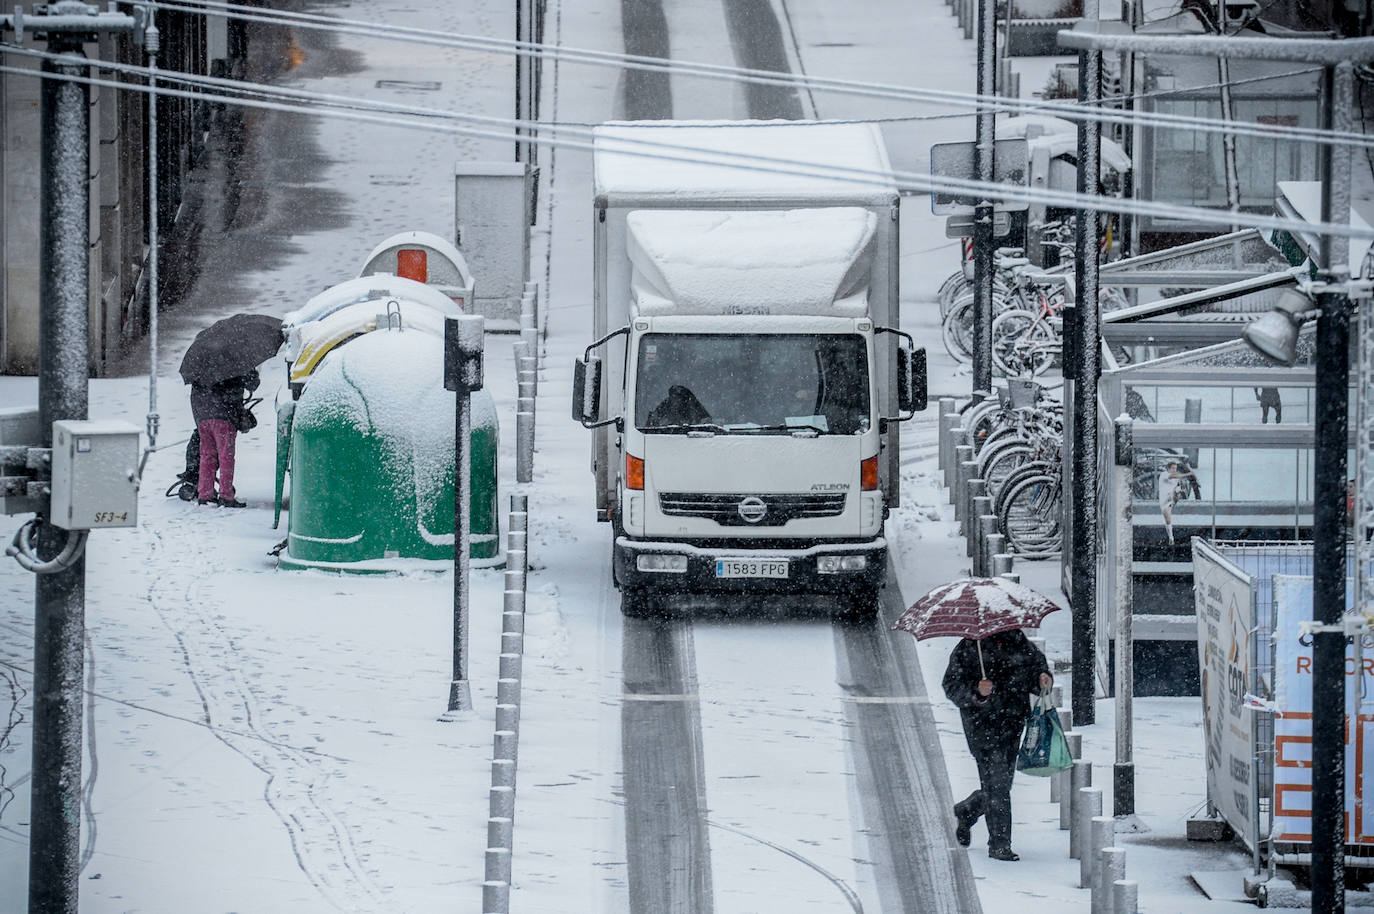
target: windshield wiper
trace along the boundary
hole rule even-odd
[[[713,434],[724,433],[728,431],[725,427],[714,423],[679,423],[644,427],[640,430],[646,433],[668,433],[679,434],[706,433]]]
[[[817,435],[828,434],[827,430],[811,423],[779,423],[781,424],[737,426],[726,429],[731,433],[746,433],[779,431],[813,433]]]

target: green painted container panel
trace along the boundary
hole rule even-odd
[[[370,337],[395,337],[399,332],[361,336],[328,358],[335,359],[346,351],[351,358],[341,366],[321,366],[296,404],[290,430],[289,461],[291,479],[288,542],[283,568],[312,563],[359,563],[394,557],[453,561],[453,393],[442,390],[442,353],[435,340],[434,371],[417,378],[414,369],[398,371],[401,380],[349,368],[370,355],[361,344]],[[497,465],[499,432],[494,403],[486,390],[472,395],[470,542],[469,554],[472,559],[494,559],[500,551]],[[426,417],[443,417],[432,425]]]

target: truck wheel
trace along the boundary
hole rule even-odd
[[[851,593],[839,595],[840,605],[838,609],[839,618],[845,621],[859,622],[871,620],[878,615],[879,607],[879,591],[875,588],[862,587]]]
[[[621,587],[621,608],[623,616],[633,618],[642,618],[651,614],[649,597],[643,587]]]

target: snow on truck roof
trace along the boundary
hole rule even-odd
[[[788,203],[812,205],[826,201],[863,205],[889,203],[898,194],[882,135],[876,124],[779,121],[656,121],[652,122],[612,122],[595,128],[595,194],[599,205],[640,205],[655,199],[668,204],[675,198],[689,199],[696,206],[709,199]]]
[[[628,256],[633,267],[632,292],[640,314],[765,314],[777,312],[861,317],[867,310],[867,291],[875,247],[876,216],[868,210],[856,207],[769,211],[753,210],[635,210],[626,215]]]

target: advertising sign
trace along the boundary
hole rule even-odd
[[[1254,626],[1254,604],[1249,577],[1199,540],[1193,540],[1194,584],[1207,775],[1207,795],[1210,803],[1251,849],[1256,848],[1259,830],[1257,792],[1254,762],[1253,712],[1246,706],[1245,695],[1251,691]]]
[[[1302,633],[1301,623],[1312,620],[1312,580],[1311,576],[1273,575],[1275,611],[1275,701],[1278,707],[1275,720],[1273,823],[1273,840],[1282,842],[1311,843],[1312,743],[1312,636]],[[1358,645],[1355,638],[1347,638],[1345,665],[1347,726],[1346,731],[1345,843],[1374,845],[1374,822],[1363,817],[1363,786],[1374,773],[1374,761],[1365,747],[1374,748],[1374,713],[1365,713],[1361,701],[1374,701],[1374,640],[1366,633]]]

